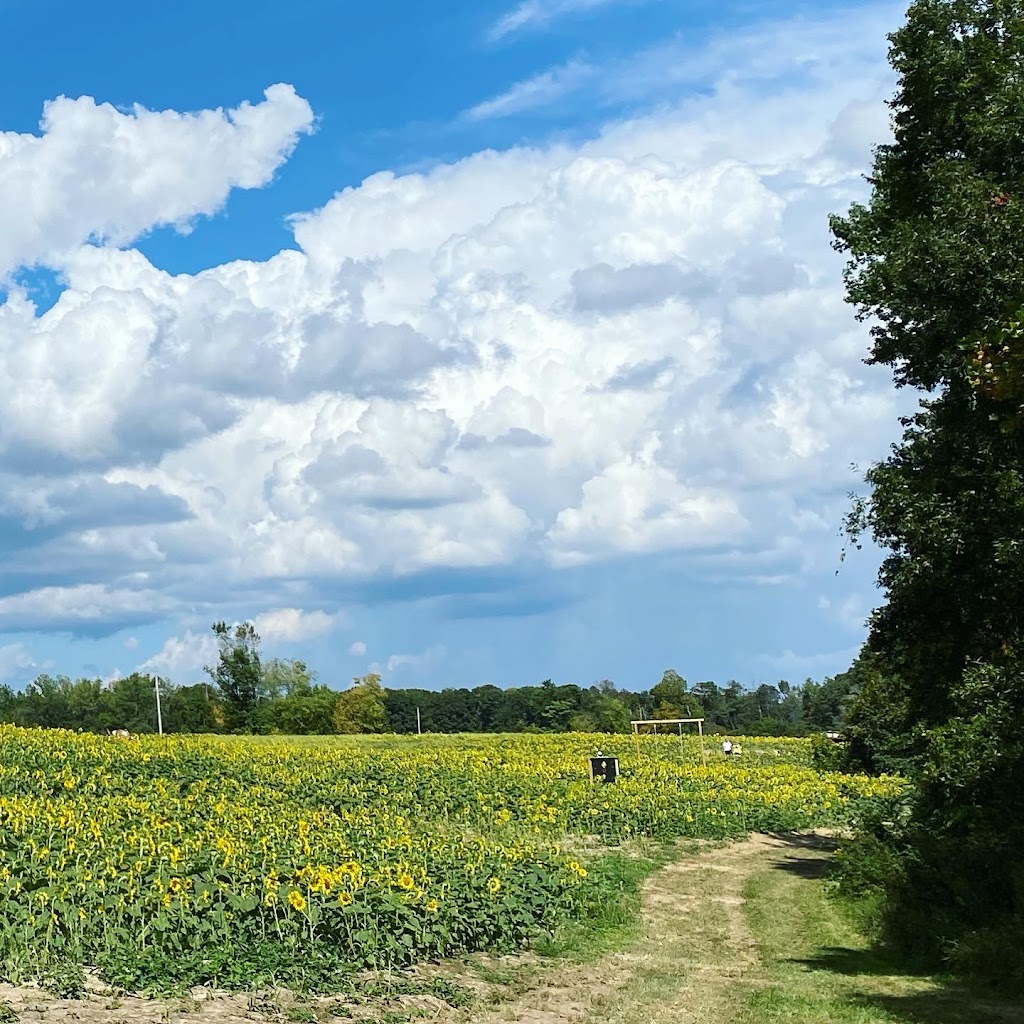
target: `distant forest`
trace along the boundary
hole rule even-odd
[[[708,680],[691,684],[671,669],[650,689],[629,692],[606,679],[589,687],[551,682],[505,689],[493,685],[439,690],[384,688],[377,676],[364,676],[343,692],[321,684],[302,661],[275,659],[250,666],[255,672],[248,687],[239,686],[238,664],[225,675],[224,662],[210,673],[212,682],[181,686],[159,679],[162,726],[166,733],[326,734],[372,732],[416,733],[418,721],[422,732],[628,732],[632,718],[704,717],[709,731],[762,735],[799,735],[838,728],[845,706],[859,690],[857,669],[817,682],[763,684],[752,690],[733,680],[722,686]],[[96,732],[125,729],[133,733],[157,732],[156,677],[138,673],[110,681],[41,675],[19,692],[0,685],[0,722]]]

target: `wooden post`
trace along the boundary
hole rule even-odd
[[[706,756],[704,744],[703,731],[702,725],[703,725],[702,719],[697,722],[700,739],[701,752],[702,762],[706,767]]]

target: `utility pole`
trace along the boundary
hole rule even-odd
[[[159,675],[155,677],[155,687],[156,707],[158,730],[158,734],[162,736],[163,735],[162,724],[162,717],[160,695],[160,680]]]

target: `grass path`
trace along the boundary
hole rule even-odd
[[[903,974],[869,951],[866,944],[824,894],[822,883],[831,844],[818,836],[755,836],[747,841],[689,856],[655,873],[644,886],[642,933],[629,948],[586,966],[555,969],[526,992],[481,1014],[479,1007],[463,1012],[461,1019],[479,1024],[564,1024],[943,1024],[1021,1024],[1024,1020],[1024,1002],[1004,1002],[970,993],[941,979]]]
[[[889,959],[873,951],[834,904],[825,898],[821,881],[826,873],[829,844],[815,839],[790,837],[787,849],[749,876],[744,889],[746,917],[758,939],[759,956],[765,983],[749,994],[732,1024],[759,1024],[773,1022],[834,1022],[838,1024],[1012,1024],[1024,1023],[1024,999],[1004,1000],[971,990],[947,979],[912,974],[899,970]]]

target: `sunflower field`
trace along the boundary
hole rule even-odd
[[[665,737],[551,736],[337,737],[314,742],[206,737],[142,737],[129,739],[0,726],[0,975],[16,982],[87,964],[108,982],[135,989],[164,985],[250,985],[256,978],[321,990],[356,969],[398,966],[480,950],[509,951],[569,920],[584,920],[613,895],[600,851],[630,839],[731,838],[753,830],[788,830],[843,822],[860,802],[900,792],[901,780],[816,773],[810,766],[807,740],[746,740],[741,759],[727,759],[710,746],[705,765],[694,740]],[[612,786],[590,781],[588,759],[598,750],[621,758],[622,777]]]

